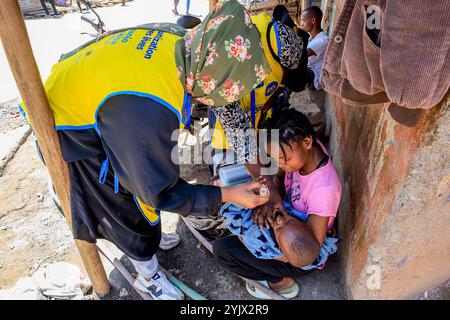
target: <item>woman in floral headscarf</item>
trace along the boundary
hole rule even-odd
[[[230,149],[235,152],[239,161],[244,164],[253,177],[260,177],[262,166],[257,155],[257,141],[254,129],[258,129],[258,124],[270,110],[278,94],[287,86],[296,92],[303,79],[307,64],[306,43],[291,27],[278,20],[278,15],[273,19],[266,14],[250,17],[247,12],[243,11],[246,27],[258,31],[261,42],[258,50],[250,52],[256,45],[241,34],[242,27],[234,24],[237,14],[235,8],[240,5],[234,0],[220,1],[201,24],[184,36],[185,42],[179,41],[178,46],[180,55],[176,55],[180,78],[186,90],[200,102],[210,106],[210,123],[213,127],[212,144],[213,149]],[[267,176],[265,180],[270,190],[270,200],[266,205],[255,210],[254,219],[261,225],[271,218],[272,212],[277,210],[285,212],[283,203],[271,176]],[[256,81],[250,90],[245,91],[242,83],[248,83],[248,78],[254,79],[256,75]],[[252,59],[262,57],[263,64],[254,63]],[[217,42],[225,45],[217,49]],[[201,218],[195,223],[201,225]],[[223,84],[220,88],[217,83]]]

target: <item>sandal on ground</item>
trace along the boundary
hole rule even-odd
[[[269,296],[268,295],[257,288],[253,286],[248,283],[246,283],[246,288],[249,294],[250,294],[254,297],[261,299],[269,300],[273,300],[273,298]],[[293,298],[297,296],[299,292],[299,286],[296,281],[295,283],[291,286],[277,293],[288,299],[289,299]],[[265,286],[270,288],[267,281],[257,281],[260,283]]]

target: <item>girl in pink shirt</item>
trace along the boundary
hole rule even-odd
[[[295,210],[307,213],[309,215],[317,215],[323,217],[328,218],[328,230],[332,229],[333,223],[337,213],[342,191],[340,180],[332,164],[327,151],[321,142],[317,139],[317,144],[324,155],[323,161],[319,167],[310,173],[302,175],[299,171],[289,172],[285,172],[284,183],[287,197],[289,201],[293,206]]]
[[[279,190],[281,197],[286,197],[295,210],[306,213],[308,217],[306,225],[299,219],[276,207],[268,205],[255,209],[252,213],[252,219],[262,228],[266,227],[274,232],[272,238],[276,240],[284,257],[272,259],[260,259],[254,256],[237,236],[230,236],[217,239],[213,245],[214,256],[220,265],[243,277],[260,281],[267,286],[286,297],[293,297],[299,292],[295,279],[311,272],[302,268],[313,261],[301,261],[293,265],[287,256],[306,259],[303,253],[307,253],[308,257],[322,257],[322,249],[327,247],[326,235],[332,227],[337,213],[342,191],[341,183],[324,146],[317,140],[313,127],[305,116],[294,109],[286,109],[274,113],[266,124],[270,138],[267,151],[273,159],[277,160],[280,168],[279,172],[275,179],[275,184]],[[258,298],[271,298],[255,288],[247,285],[248,292]],[[256,238],[261,241],[267,240],[266,236]],[[300,249],[302,253],[298,254]]]
[[[279,182],[284,181],[284,183],[278,183],[281,191],[296,210],[307,213],[308,217],[307,227],[311,230],[321,246],[327,234],[332,228],[338,209],[342,191],[341,183],[326,149],[321,142],[317,139],[313,128],[306,116],[294,109],[286,109],[275,114],[267,122],[267,130],[278,129],[278,141],[274,133],[269,131],[270,142],[268,152],[278,162],[280,169],[277,178]]]

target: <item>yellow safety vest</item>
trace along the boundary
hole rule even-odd
[[[54,117],[57,130],[79,130],[91,128],[96,128],[98,110],[107,99],[113,96],[127,94],[148,97],[164,105],[174,112],[182,122],[183,107],[187,108],[187,97],[177,75],[177,70],[174,54],[176,41],[181,37],[171,34],[155,30],[137,29],[131,29],[112,34],[85,47],[76,53],[54,65],[50,75],[45,84],[45,88]]]
[[[267,41],[267,32],[268,26],[272,19],[267,13],[262,13],[251,17],[252,24],[255,24],[260,34],[263,48],[265,56],[268,61],[272,71],[260,85],[253,91],[240,100],[240,104],[243,111],[252,113],[252,122],[257,125],[263,112],[252,112],[252,109],[257,105],[264,105],[275,91],[278,87],[282,86],[281,82],[283,75],[283,71],[281,65],[273,57],[270,51]],[[214,149],[228,149],[228,144],[222,127],[216,118],[213,128],[211,139],[211,144]],[[279,54],[280,46],[276,24],[275,22],[270,30],[270,40],[275,54]],[[270,110],[267,115],[270,115]]]
[[[50,75],[45,84],[45,88],[55,120],[56,130],[83,130],[93,128],[101,135],[97,127],[97,114],[99,109],[106,100],[112,96],[125,94],[141,96],[150,98],[162,104],[174,112],[180,120],[180,127],[186,123],[187,117],[182,116],[190,111],[190,97],[186,94],[178,77],[174,54],[176,41],[181,38],[173,34],[150,29],[140,29],[136,28],[115,33],[84,47],[74,54],[54,65]],[[135,197],[136,204],[147,219],[153,225],[157,224],[160,219],[159,211]],[[21,106],[26,113],[26,106]]]

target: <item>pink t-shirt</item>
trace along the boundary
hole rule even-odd
[[[336,217],[342,193],[342,186],[339,178],[329,158],[327,164],[315,170],[307,175],[302,175],[298,172],[294,172],[286,173],[284,182],[286,193],[290,202],[295,210],[307,213],[308,215],[313,214],[325,217],[329,217],[329,221],[328,228],[331,229],[333,225],[334,219]],[[317,141],[325,154],[329,154],[321,142]]]

